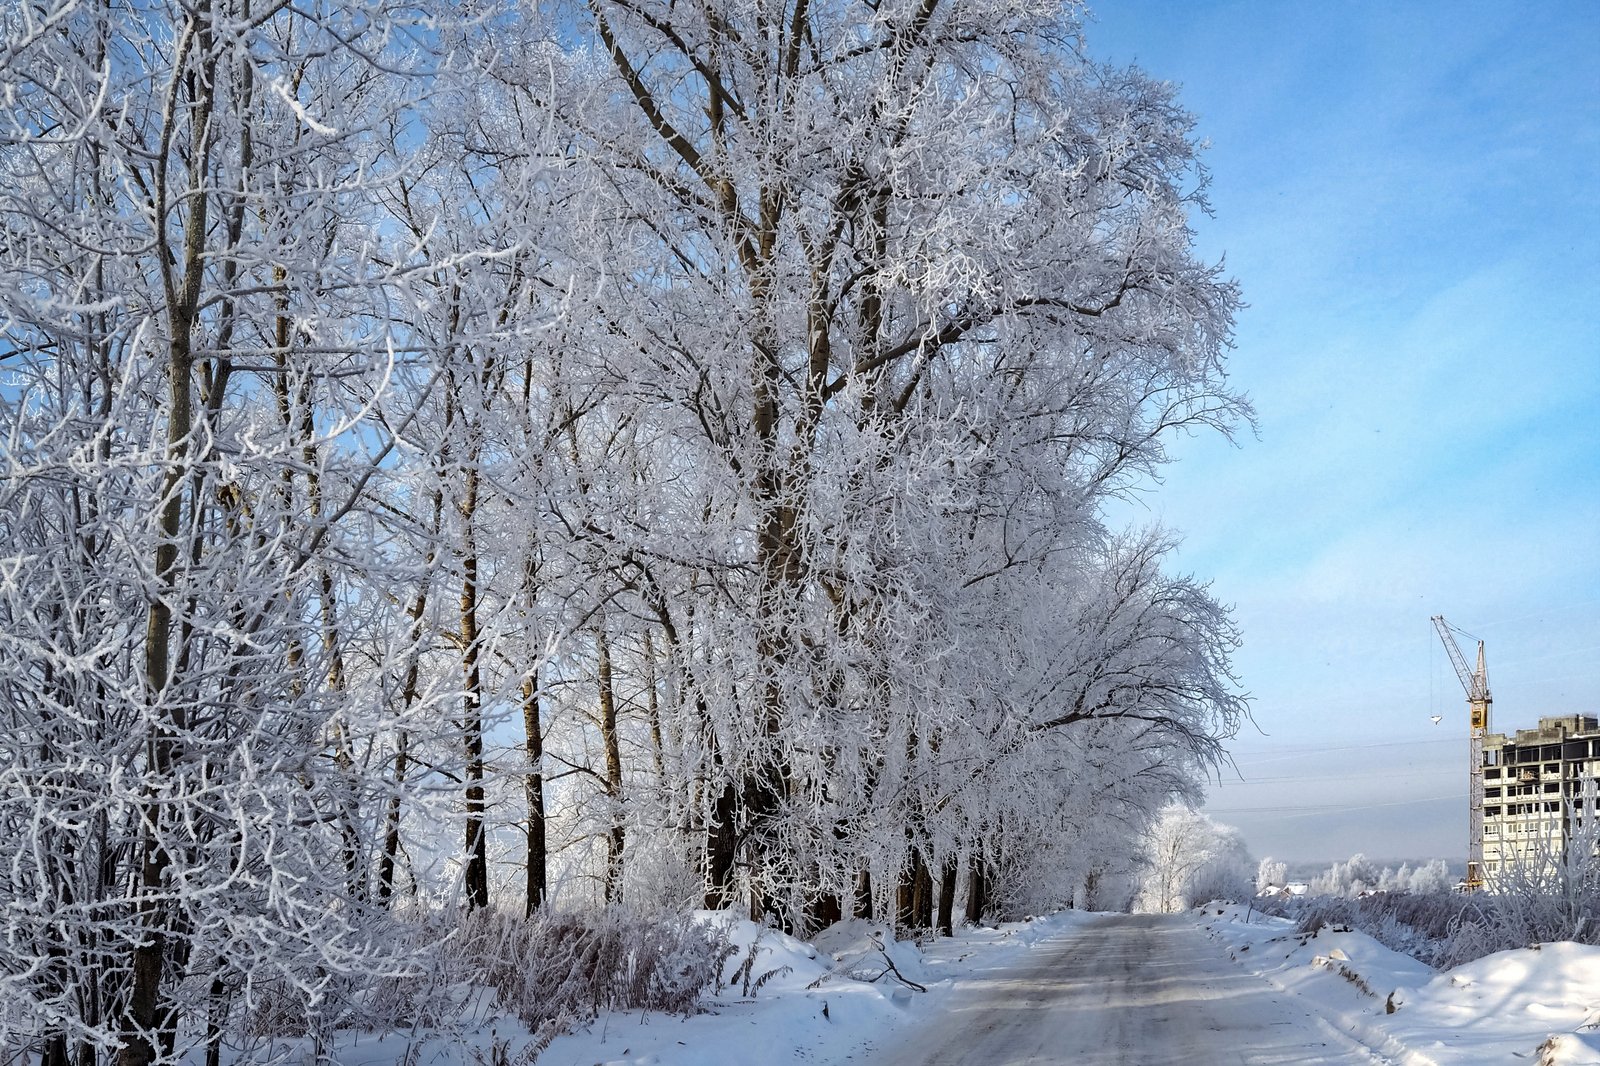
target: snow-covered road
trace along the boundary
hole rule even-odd
[[[1234,964],[1185,916],[1106,915],[1039,946],[1023,961],[975,972],[951,990],[943,1017],[927,1029],[900,1029],[897,1046],[880,1048],[865,1060],[871,1066],[1003,1066],[1038,1066],[1069,1063],[1075,1066],[1210,1066],[1214,1064],[1283,1064],[1343,1066],[1389,1062]]]

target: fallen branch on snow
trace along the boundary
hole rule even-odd
[[[880,941],[875,938],[869,938],[878,949],[888,968],[869,980],[874,982],[891,973],[903,984],[919,992],[927,992],[926,987],[905,977],[898,969]]]

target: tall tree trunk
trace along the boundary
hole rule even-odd
[[[376,888],[378,900],[385,906],[391,904],[401,837],[402,794],[410,768],[410,731],[402,726],[397,732],[392,788],[386,807],[384,818],[385,832],[379,862]]]
[[[542,718],[541,667],[543,651],[536,640],[539,579],[538,541],[530,537],[524,562],[524,592],[528,626],[528,651],[533,657],[521,686],[525,754],[527,766],[524,776],[524,792],[527,817],[525,828],[525,918],[530,918],[549,901],[547,821],[543,775],[544,736]],[[530,453],[536,439],[534,411],[535,347],[529,345],[522,367],[520,416]],[[569,422],[569,439],[575,438],[575,426]]]
[[[842,920],[843,912],[841,899],[836,893],[820,892],[812,896],[806,907],[804,928],[800,930],[800,935],[809,936]]]
[[[663,737],[660,713],[656,657],[651,631],[646,629],[643,636],[643,643],[648,722],[650,727],[652,756],[658,787],[665,790],[667,786]]]
[[[912,929],[926,929],[932,925],[932,881],[924,855],[920,847],[913,846],[910,853],[910,861],[902,876],[897,892],[897,924],[903,928]]]
[[[734,875],[737,843],[736,822],[738,810],[737,793],[733,784],[727,783],[717,791],[707,824],[697,825],[706,787],[706,773],[696,775],[694,800],[686,808],[686,830],[691,836],[702,835],[703,846],[695,848],[692,853],[703,877],[703,907],[716,910],[730,906],[734,898]],[[713,781],[722,776],[723,762],[717,737],[704,694],[696,688],[693,699],[694,719],[693,729],[704,741]],[[686,665],[694,653],[692,647],[686,647],[663,598],[657,598],[653,605],[667,643],[668,654],[685,667],[684,677],[691,675]],[[688,629],[693,632],[694,622],[691,605]],[[684,701],[680,691],[679,706]]]
[[[525,830],[526,842],[526,880],[525,917],[531,918],[535,911],[546,904],[548,896],[548,857],[546,813],[542,772],[543,739],[539,682],[539,665],[535,663],[524,680],[521,693],[528,769],[524,777],[525,795],[528,814]]]
[[[716,794],[706,832],[706,908],[720,909],[733,905],[736,894],[736,863],[740,837],[740,799],[736,785],[729,779]],[[713,780],[724,777],[725,764],[715,727],[711,720],[709,708],[702,697],[697,697],[696,704],[700,728],[709,750]],[[735,692],[734,705],[738,707],[739,699]]]
[[[945,937],[954,936],[953,925],[954,902],[957,886],[958,870],[956,857],[952,854],[947,856],[941,868],[937,922],[938,931]]]
[[[40,1066],[71,1066],[68,1056],[67,1047],[67,1039],[64,1033],[54,1033],[46,1039],[40,1055]]]
[[[439,550],[438,536],[442,525],[443,492],[436,488],[432,494],[430,541],[425,568],[409,613],[410,628],[405,677],[402,684],[400,706],[402,715],[410,711],[418,701],[424,624],[431,582]],[[393,785],[385,813],[385,833],[379,864],[377,890],[378,898],[387,905],[391,901],[401,837],[402,794],[410,766],[410,732],[402,725],[397,737]]]
[[[157,241],[166,299],[169,334],[167,434],[153,571],[155,580],[146,622],[144,675],[146,699],[151,703],[156,724],[149,742],[149,767],[154,783],[168,783],[181,751],[180,735],[187,728],[183,706],[169,702],[172,604],[177,597],[176,574],[178,543],[186,515],[183,486],[188,479],[193,429],[193,337],[205,267],[204,256],[209,198],[201,185],[206,179],[215,72],[207,9],[191,14],[174,56],[174,71],[186,68],[191,52],[200,56],[200,76],[187,81],[174,77],[170,90],[175,96],[186,88],[195,93],[189,109],[169,108],[169,116],[187,109],[190,129],[187,177],[194,194],[188,197],[181,253],[175,256],[167,240],[167,159],[156,159]],[[143,805],[136,918],[142,933],[134,951],[119,1066],[148,1066],[157,1054],[151,1037],[178,1021],[162,1004],[163,963],[168,949],[168,908],[161,896],[171,859],[164,840],[165,805],[153,796]],[[181,278],[168,265],[179,263]]]
[[[983,852],[980,847],[975,849],[969,859],[969,880],[965,914],[966,922],[975,925],[981,923],[988,901],[989,881],[987,867]]]
[[[604,897],[608,904],[621,899],[625,838],[623,775],[616,703],[614,696],[610,644],[602,615],[596,635],[599,711],[601,730],[606,762],[606,781],[609,821],[607,840]]]
[[[314,402],[309,377],[301,376],[290,388],[295,372],[290,360],[290,346],[294,334],[287,296],[280,298],[275,323],[276,373],[273,377],[273,392],[284,432],[299,448],[308,511],[313,528],[319,528],[325,515],[321,473],[321,454],[315,442]],[[332,730],[333,759],[343,786],[339,818],[348,888],[354,899],[365,899],[369,891],[363,871],[358,802],[359,790],[347,731],[342,721],[335,718]],[[331,568],[319,560],[314,568],[327,687],[331,694],[342,695],[347,686],[338,610],[338,592]],[[295,475],[292,466],[284,466],[282,490],[287,500],[292,500]],[[288,274],[281,265],[274,268],[274,279],[281,284]],[[291,650],[291,659],[298,662],[300,655],[298,648]]]
[[[931,929],[934,923],[935,885],[932,875],[932,870],[926,860],[926,856],[919,853],[919,860],[915,885],[915,898],[917,929]]]
[[[480,658],[481,650],[478,620],[479,580],[476,534],[479,476],[475,454],[464,470],[464,489],[460,512],[463,522],[462,581],[460,600],[460,628],[464,682],[462,730],[465,758],[465,891],[468,909],[487,908],[489,901],[485,816],[486,810],[484,781],[485,775],[483,728],[483,682]]]
[[[733,783],[727,783],[717,794],[713,807],[711,820],[706,829],[706,884],[705,905],[707,909],[721,909],[729,906],[734,902],[737,841],[738,794]]]

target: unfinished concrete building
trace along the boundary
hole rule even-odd
[[[1483,857],[1486,879],[1491,883],[1507,874],[1512,864],[1523,863],[1525,872],[1549,868],[1562,859],[1575,832],[1583,829],[1585,818],[1593,819],[1600,782],[1600,720],[1588,715],[1541,717],[1537,728],[1516,731],[1512,736],[1490,732],[1483,737]]]

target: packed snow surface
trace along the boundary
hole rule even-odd
[[[958,980],[942,1012],[895,1047],[866,1057],[866,1066],[948,1066],[1063,1063],[1075,1066],[1195,1066],[1219,1062],[1255,1066],[1381,1066],[1386,1060],[1327,1022],[1292,994],[1281,992],[1229,962],[1194,924],[1180,916],[1104,915],[1065,936],[1040,945],[1029,959],[977,970]]]

